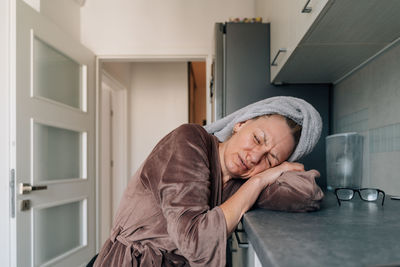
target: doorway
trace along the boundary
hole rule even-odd
[[[124,190],[130,178],[140,166],[159,140],[169,132],[183,123],[193,122],[201,125],[205,123],[207,114],[206,61],[202,60],[187,58],[168,60],[145,60],[141,59],[131,60],[110,59],[100,60],[99,69],[100,77],[99,104],[99,137],[101,141],[99,149],[99,179],[98,189],[99,237],[101,246],[108,237],[114,217]],[[124,127],[115,127],[114,123],[117,115],[114,107],[125,106],[121,120]],[[109,84],[114,82],[120,90],[113,90]],[[125,92],[121,98],[112,95],[119,92]],[[118,137],[121,130],[125,133],[125,139]],[[116,174],[118,168],[124,168],[120,173]],[[203,98],[199,100],[200,94],[204,94]],[[190,120],[192,114],[196,121]],[[113,144],[119,142],[118,147]],[[110,116],[110,110],[114,111]],[[120,155],[119,159],[114,155]],[[194,109],[195,113],[189,111]],[[124,163],[119,163],[121,159]]]
[[[103,244],[108,236],[112,225],[112,221],[117,211],[119,200],[126,186],[128,169],[127,164],[127,150],[126,146],[127,140],[127,88],[122,84],[116,80],[104,70],[102,71],[101,92],[101,115],[101,147],[100,147],[102,158],[100,182],[101,186],[99,205],[102,207],[98,213],[103,223],[100,231],[101,241]]]
[[[198,61],[196,62],[188,62],[188,76],[189,84],[188,82],[189,90],[189,123],[195,123],[203,126],[207,124],[206,115],[206,62],[202,61]]]

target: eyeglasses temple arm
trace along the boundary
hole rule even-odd
[[[339,206],[341,206],[341,203],[337,194],[337,191],[341,188],[336,188],[334,192],[338,202]]]
[[[384,205],[385,197],[385,192],[381,190],[378,189],[378,192],[382,193],[383,197],[382,202],[382,207]]]
[[[337,195],[336,196],[339,206],[341,206],[341,204],[340,200]]]

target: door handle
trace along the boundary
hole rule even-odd
[[[46,190],[47,188],[47,186],[45,185],[37,186],[33,186],[28,183],[20,183],[19,186],[19,194],[27,194],[31,192],[31,191]]]
[[[276,61],[280,53],[288,51],[286,49],[282,48],[280,49],[279,49],[273,60],[271,64],[271,66],[277,66],[278,64],[277,65]]]

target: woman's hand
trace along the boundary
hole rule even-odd
[[[280,177],[284,172],[291,171],[304,171],[304,165],[300,163],[294,162],[287,162],[285,161],[279,165],[259,173],[251,178],[249,179],[259,179],[262,187],[264,188],[269,185],[275,182],[279,176]]]

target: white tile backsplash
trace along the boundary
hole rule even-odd
[[[371,186],[380,188],[389,194],[400,194],[400,47],[399,45],[386,52],[352,75],[340,83],[334,86],[333,91],[333,133],[350,132],[358,132],[364,136],[363,186]]]
[[[360,133],[365,131],[368,130],[368,109],[365,109],[358,111],[348,115],[344,116],[339,119],[338,120],[338,132],[356,132]]]
[[[396,124],[390,125],[379,128],[369,130],[370,141],[369,144],[370,149],[370,153],[380,153],[391,152],[400,150],[400,123]]]

